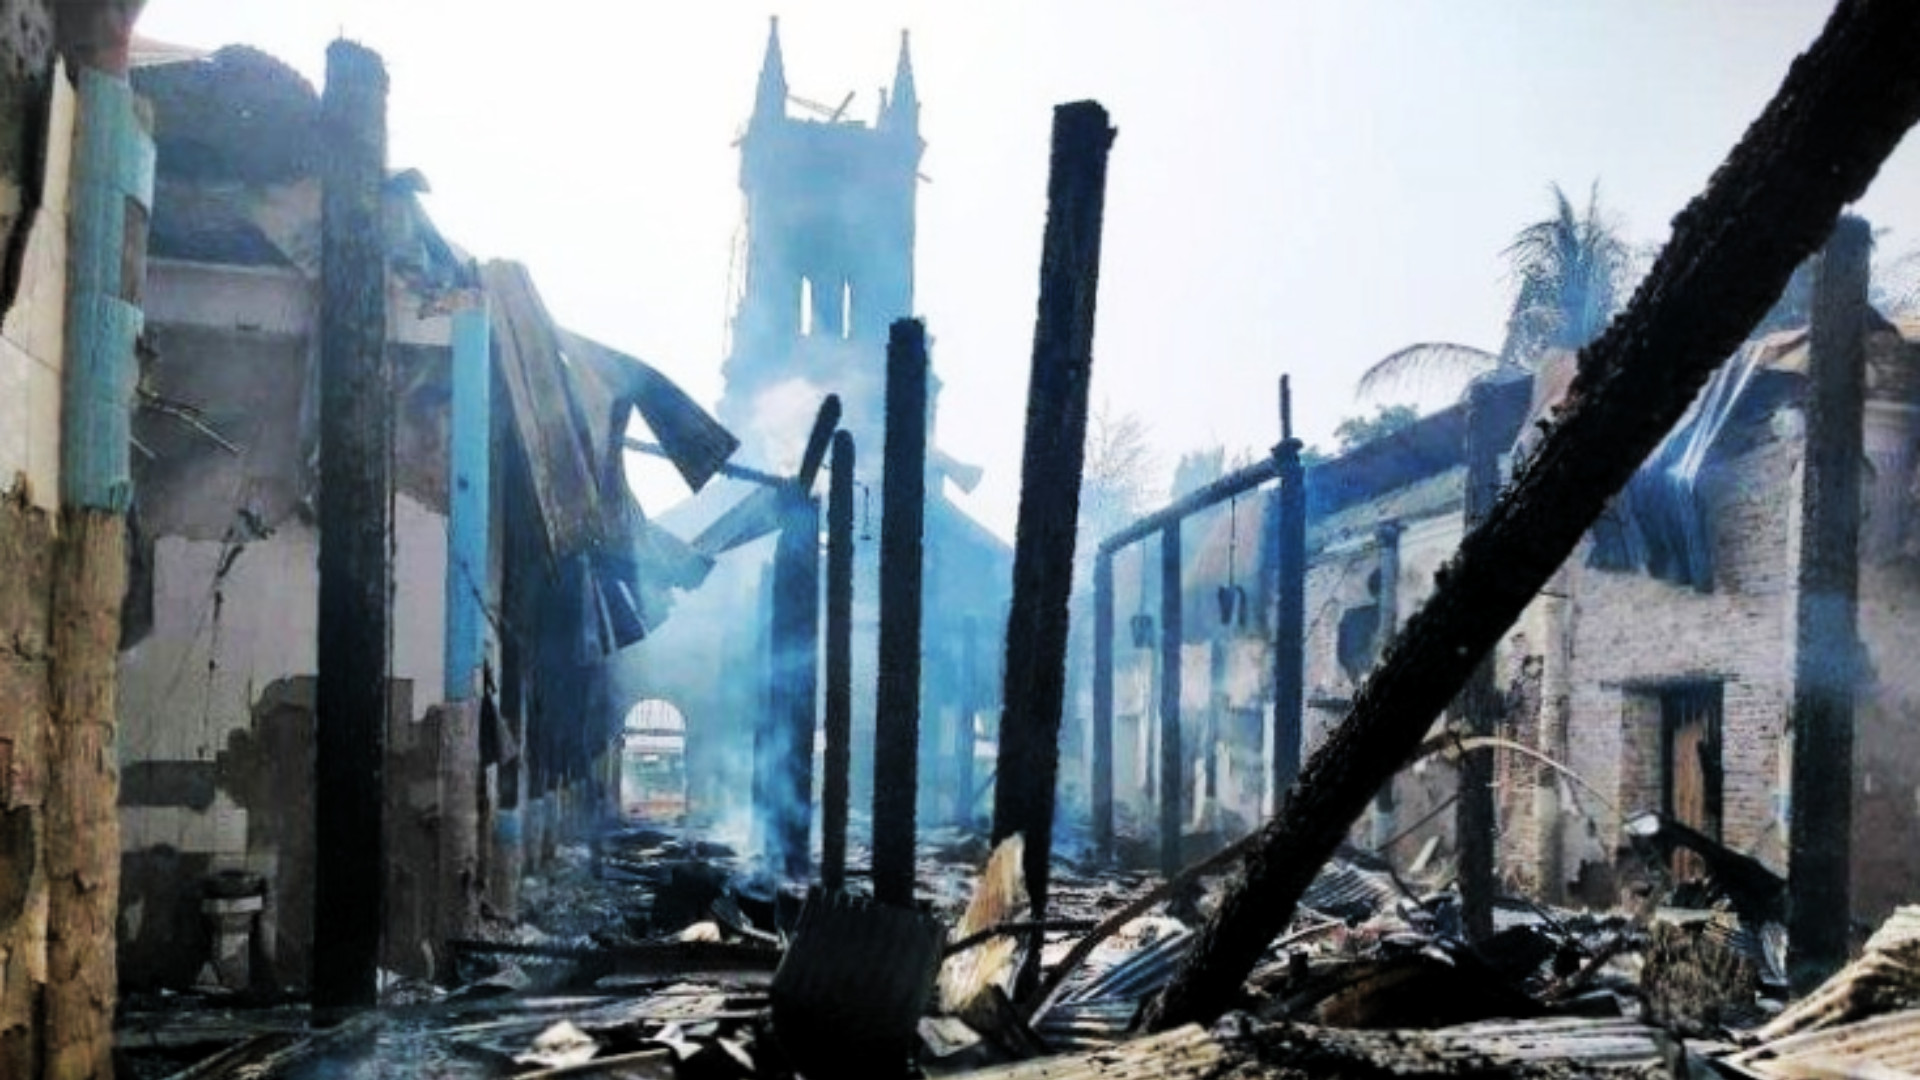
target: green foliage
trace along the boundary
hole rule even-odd
[[[1562,349],[1577,350],[1599,335],[1621,305],[1638,270],[1639,259],[1600,208],[1596,182],[1584,212],[1577,212],[1557,184],[1549,187],[1555,210],[1551,216],[1523,227],[1503,252],[1516,290],[1499,352],[1446,342],[1426,342],[1404,348],[1373,364],[1362,376],[1356,389],[1362,398],[1377,398],[1394,393],[1443,390],[1461,395],[1468,384],[1502,369],[1532,372],[1549,352]]]
[[[1373,417],[1357,416],[1343,419],[1333,432],[1338,444],[1339,453],[1345,454],[1362,445],[1387,436],[1411,426],[1420,419],[1418,410],[1406,405],[1379,406]]]

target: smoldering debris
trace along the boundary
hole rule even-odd
[[[849,891],[829,894],[770,877],[725,846],[666,829],[623,828],[561,851],[555,873],[526,899],[526,923],[488,922],[478,937],[457,943],[449,984],[394,983],[382,1009],[332,1031],[311,1031],[303,1005],[210,993],[131,1001],[120,1034],[126,1076],[195,1079],[390,1075],[397,1067],[442,1077],[778,1078],[832,1075],[958,1077],[1358,1074],[1572,1076],[1791,1075],[1812,1056],[1841,1054],[1885,1064],[1920,1048],[1920,907],[1902,908],[1871,941],[1864,957],[1789,1009],[1777,922],[1754,923],[1712,878],[1675,883],[1630,911],[1575,912],[1508,897],[1496,900],[1493,937],[1470,945],[1448,866],[1412,875],[1348,848],[1316,876],[1290,929],[1264,951],[1233,1010],[1216,1024],[1148,1036],[1142,1025],[1149,1002],[1167,986],[1227,888],[1233,859],[1206,859],[1168,890],[1157,876],[1054,857],[1050,919],[1031,921],[1018,837],[991,850],[977,837],[951,830],[924,836],[916,866],[916,908],[884,908],[867,896],[866,850],[850,850]],[[1041,984],[1022,997],[1016,974],[1035,955]]]

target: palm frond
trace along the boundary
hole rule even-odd
[[[1381,403],[1390,395],[1396,397],[1435,395],[1454,396],[1463,391],[1473,380],[1501,367],[1501,358],[1495,354],[1470,346],[1444,342],[1424,342],[1400,349],[1371,365],[1361,376],[1356,386],[1356,397],[1364,404]]]
[[[1872,289],[1875,306],[1888,316],[1906,316],[1920,314],[1920,248],[1913,248],[1873,266],[1872,277]]]

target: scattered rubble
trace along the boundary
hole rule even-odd
[[[1196,863],[1173,890],[1154,877],[1055,858],[1054,902],[1063,918],[1036,925],[1030,919],[1018,836],[990,852],[977,837],[942,833],[921,847],[918,908],[890,908],[859,892],[797,894],[727,847],[654,828],[609,831],[594,848],[566,848],[522,924],[489,923],[479,938],[456,943],[455,987],[395,980],[381,1010],[328,1032],[310,1033],[304,1006],[211,991],[130,1004],[119,1033],[128,1076],[185,1080],[372,1075],[399,1062],[422,1074],[448,1077],[717,1078],[853,1075],[950,1077],[1361,1076],[1878,1076],[1920,1065],[1920,906],[1901,909],[1870,941],[1864,955],[1813,994],[1787,1008],[1779,923],[1751,925],[1713,878],[1677,884],[1661,901],[1710,902],[1710,907],[1645,906],[1640,912],[1578,913],[1505,898],[1496,904],[1494,937],[1469,946],[1447,869],[1415,877],[1349,848],[1317,876],[1292,927],[1260,958],[1238,1008],[1212,1027],[1143,1033],[1145,1007],[1169,983],[1223,889],[1231,858]],[[1017,972],[1032,954],[1050,983],[1019,999]]]

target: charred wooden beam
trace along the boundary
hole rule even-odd
[[[1293,436],[1290,383],[1284,375],[1280,383],[1280,417],[1282,437],[1269,462],[1278,480],[1279,512],[1275,519],[1278,575],[1273,657],[1275,708],[1270,785],[1275,813],[1298,777],[1304,729],[1305,556],[1306,514],[1304,468],[1300,459],[1302,443]]]
[[[852,435],[844,430],[835,433],[832,443],[827,517],[828,527],[826,582],[826,607],[824,749],[822,793],[822,852],[821,883],[828,891],[838,891],[844,886],[850,781],[852,685],[851,638],[853,595],[854,495],[856,450]]]
[[[875,899],[903,907],[913,902],[915,826],[920,697],[923,549],[928,373],[924,326],[917,320],[902,319],[891,325],[888,350],[879,596],[880,633],[876,714],[872,863]]]
[[[1161,533],[1160,600],[1161,613],[1159,721],[1159,819],[1161,873],[1168,878],[1178,873],[1182,865],[1180,849],[1185,778],[1181,715],[1182,680],[1183,610],[1181,523],[1177,521],[1168,524]]]
[[[316,1016],[375,1005],[385,870],[382,808],[391,647],[390,469],[393,428],[391,379],[386,349],[386,276],[382,192],[385,179],[387,75],[378,55],[351,42],[335,41],[329,48],[321,112],[322,244],[318,646],[316,693],[316,841],[313,1000]]]
[[[1098,554],[1094,567],[1094,642],[1090,784],[1092,817],[1091,833],[1096,854],[1103,861],[1111,858],[1113,850],[1113,705],[1114,603],[1113,556],[1103,551]]]
[[[1463,930],[1469,941],[1482,941],[1493,934],[1493,900],[1495,865],[1495,803],[1493,759],[1491,754],[1463,754],[1458,765],[1459,798],[1455,804]],[[1498,415],[1496,385],[1483,379],[1469,387],[1465,455],[1467,471],[1464,512],[1465,529],[1472,530],[1485,520],[1500,489],[1499,456],[1514,434]],[[1490,650],[1475,666],[1456,705],[1459,726],[1468,738],[1494,735],[1500,703],[1495,687],[1494,658]]]
[[[1052,821],[1058,765],[1058,738],[1064,700],[1069,598],[1084,452],[1108,155],[1115,135],[1104,107],[1088,100],[1055,109],[1036,328],[1030,371],[1012,595],[1006,639],[1001,724],[992,834],[995,844],[1014,834],[1024,834],[1024,870],[1035,919],[1044,919],[1050,870]]]
[[[1169,522],[1179,521],[1240,495],[1280,476],[1279,462],[1271,458],[1255,462],[1191,492],[1161,509],[1145,516],[1105,538],[1100,545],[1100,552],[1111,555],[1136,542],[1161,533]]]
[[[1789,973],[1796,992],[1807,993],[1848,962],[1850,939],[1851,804],[1853,796],[1854,689],[1859,675],[1858,607],[1860,492],[1866,368],[1863,335],[1867,328],[1870,228],[1862,218],[1844,217],[1825,246],[1816,273],[1810,332],[1809,384],[1796,613],[1796,651],[1792,725],[1791,826],[1789,832]]]
[[[978,709],[979,623],[969,616],[961,621],[961,675],[958,681],[956,701],[956,715],[952,731],[953,784],[950,799],[950,821],[957,828],[971,829],[974,821],[973,815],[975,782],[975,742],[974,717]]]
[[[746,466],[722,462],[713,471],[718,475],[747,481],[769,487],[783,486],[790,482],[789,478]],[[671,461],[674,457],[662,444],[628,437],[622,441],[623,449]]]
[[[1398,583],[1400,560],[1400,538],[1404,527],[1397,521],[1388,521],[1377,525],[1375,532],[1379,584],[1376,597],[1379,618],[1377,623],[1374,654],[1376,659],[1385,655],[1398,628]],[[1394,777],[1390,776],[1376,794],[1373,807],[1372,847],[1384,854],[1389,840],[1396,834]]]
[[[762,812],[768,821],[773,861],[790,879],[805,879],[810,869],[809,831],[812,818],[812,750],[817,721],[819,654],[819,504],[801,489],[787,491],[774,559],[770,655],[773,706],[769,713],[771,766],[766,778],[769,804]]]
[[[1539,448],[1445,568],[1434,596],[1408,623],[1359,693],[1347,719],[1322,743],[1274,819],[1263,826],[1242,870],[1172,983],[1151,1009],[1149,1024],[1158,1030],[1224,1013],[1265,947],[1290,920],[1302,893],[1381,783],[1415,750],[1430,724],[1577,544],[1611,497],[1679,419],[1715,367],[1734,351],[1781,292],[1796,265],[1824,241],[1843,205],[1858,198],[1920,112],[1920,6],[1901,0],[1842,0],[1812,48],[1792,65],[1779,92],[1714,176],[1705,193],[1675,219],[1673,235],[1628,307],[1582,355],[1565,404]]]
[[[70,214],[59,466],[60,534],[53,551],[47,678],[50,704],[43,816],[15,811],[8,818],[42,834],[45,845],[44,967],[31,981],[45,983],[44,997],[0,1012],[37,1013],[32,1034],[47,1076],[111,1076],[116,978],[115,938],[119,877],[116,680],[122,604],[127,583],[126,514],[132,496],[129,445],[137,367],[134,348],[144,323],[141,306],[154,155],[147,121],[125,77],[86,68],[79,76]],[[30,852],[6,869],[24,891],[33,857]]]

